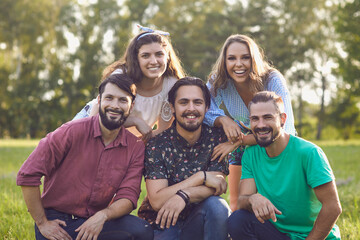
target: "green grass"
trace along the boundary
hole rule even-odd
[[[34,239],[34,225],[31,216],[27,211],[26,206],[23,200],[20,187],[16,186],[15,180],[17,172],[23,162],[33,150],[39,140],[0,140],[0,197],[1,201],[0,210],[0,233],[1,239],[17,239],[21,240],[28,239]],[[356,240],[360,238],[360,166],[359,162],[360,158],[360,140],[352,140],[348,141],[321,141],[316,143],[321,146],[328,157],[334,171],[338,185],[338,190],[343,209],[343,212],[337,223],[341,229],[342,239],[351,240]],[[138,203],[140,204],[146,193],[143,183],[142,188],[143,189]],[[224,199],[228,200],[228,195],[224,195]],[[136,214],[135,210],[132,214]]]

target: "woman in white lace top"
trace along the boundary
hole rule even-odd
[[[184,71],[176,54],[169,40],[166,36],[170,34],[165,32],[153,30],[139,26],[144,31],[133,38],[130,42],[123,56],[117,61],[106,67],[103,73],[102,80],[110,75],[125,72],[133,79],[137,89],[137,93],[133,109],[125,124],[133,133],[139,136],[145,141],[168,128],[174,119],[167,98],[168,92],[178,79],[184,77]],[[98,113],[97,99],[92,99],[73,119],[77,119],[94,115]],[[157,124],[157,128],[153,131],[155,124]]]

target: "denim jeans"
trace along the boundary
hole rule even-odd
[[[132,215],[125,215],[125,216],[112,220],[105,222],[102,230],[97,239],[116,240],[136,240],[153,240],[153,231],[152,227],[148,223],[148,222],[137,217]],[[78,233],[74,231],[88,219],[85,218],[75,217],[69,214],[64,213],[57,211],[53,209],[45,209],[45,213],[49,221],[57,219],[65,221],[67,226],[63,227],[68,234],[74,239],[76,239]],[[35,223],[35,235],[37,240],[43,240],[47,238],[43,237]]]
[[[182,221],[178,220],[175,226],[172,226],[168,229],[161,230],[161,228],[154,230],[155,240],[176,240],[180,239],[189,240],[189,239],[193,240],[210,240],[221,240],[228,239],[228,235],[227,226],[226,222],[230,214],[230,209],[228,205],[225,200],[217,196],[211,196],[205,200],[200,203],[194,210],[186,219]]]
[[[274,225],[268,220],[262,223],[256,218],[254,214],[246,210],[237,210],[231,214],[228,220],[228,228],[230,236],[234,240],[240,240],[238,239],[245,240],[290,240],[290,237],[276,229]]]

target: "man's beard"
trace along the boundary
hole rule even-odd
[[[202,124],[202,122],[199,122],[195,124],[187,124],[183,122],[178,121],[175,116],[176,123],[180,126],[185,130],[191,132],[193,132],[200,128],[200,127]],[[181,117],[185,117],[190,114],[195,116],[196,117],[200,117],[200,113],[197,111],[193,111],[191,112],[184,112],[181,116]]]
[[[123,125],[127,118],[129,114],[125,114],[124,111],[120,110],[114,110],[106,109],[103,112],[100,106],[102,105],[100,103],[99,109],[99,113],[101,121],[104,127],[108,129],[109,130],[113,130],[119,128]],[[109,110],[110,111],[121,114],[120,118],[116,119],[108,118],[106,115],[106,114]]]
[[[264,127],[262,128],[255,128],[254,131],[254,136],[258,145],[262,147],[267,147],[277,140],[280,135],[280,131],[274,132],[272,128],[268,127]],[[262,139],[258,137],[257,133],[260,132],[267,132],[270,131],[271,135],[270,139]]]

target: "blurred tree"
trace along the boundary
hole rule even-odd
[[[360,100],[360,96],[353,94],[353,90],[339,89],[337,95],[332,99],[332,103],[329,115],[328,122],[337,128],[337,129],[345,140],[351,138],[355,131],[354,131],[356,126],[359,122],[360,118],[360,105],[359,107]]]
[[[346,1],[341,3],[338,8],[337,17],[335,23],[337,35],[341,44],[340,49],[340,53],[336,55],[339,66],[336,72],[343,81],[343,84],[338,84],[338,94],[332,98],[331,104],[332,108],[329,119],[331,124],[337,128],[341,132],[344,139],[349,139],[354,132],[355,126],[360,124],[360,104],[359,106],[360,98],[360,34],[359,30],[360,16],[360,1],[358,0]]]
[[[64,0],[61,4],[57,1],[33,0],[35,1],[15,1],[5,0],[0,2],[0,42],[3,46],[0,53],[2,56],[0,64],[0,75],[4,77],[6,86],[1,89],[1,110],[7,113],[0,116],[1,120],[6,122],[6,133],[13,137],[24,137],[27,133],[33,138],[43,122],[41,116],[48,114],[48,108],[39,108],[43,99],[51,89],[46,75],[47,71],[47,60],[52,53],[51,48],[55,46],[61,48],[61,43],[57,42],[55,38],[56,34],[56,24],[62,4],[68,2]],[[3,128],[0,134],[3,136],[5,132]]]
[[[172,42],[189,74],[206,79],[218,56],[220,48],[229,35],[239,33],[250,35],[264,48],[267,57],[288,79],[291,87],[300,89],[315,78],[322,79],[322,67],[332,58],[331,51],[333,39],[331,28],[331,15],[333,6],[327,5],[330,0],[305,0],[301,2],[286,0],[229,1],[225,0],[200,0],[196,1],[154,0],[85,0],[81,1],[69,0],[36,0],[32,1],[20,0],[2,0],[0,7],[0,137],[7,135],[18,137],[28,134],[32,137],[40,136],[72,118],[86,102],[96,96],[97,86],[104,68],[122,55],[129,40],[137,32],[136,23],[170,32]],[[359,56],[353,55],[351,62],[347,64],[344,57],[340,70],[348,73],[346,66],[354,65]],[[359,86],[357,75],[350,75],[345,79],[356,79]],[[295,99],[302,101],[302,90]],[[339,17],[339,23],[351,24]],[[299,111],[303,111],[302,104],[298,104]],[[303,118],[303,114],[298,114],[298,120]]]
[[[158,0],[153,0],[151,7],[153,10],[149,16],[149,24],[170,32],[172,42],[179,55],[188,74],[199,77],[206,80],[217,57],[221,45],[227,37],[231,33],[228,20],[226,16],[229,14],[229,6],[227,1],[223,0],[203,0],[199,1],[185,0],[180,2],[175,0],[164,1]]]
[[[335,23],[336,28],[343,52],[338,55],[337,62],[339,63],[339,67],[337,73],[342,77],[345,82],[350,84],[352,90],[352,94],[360,95],[360,33],[359,29],[360,17],[360,1],[358,0],[346,1],[341,4],[338,9],[337,19]]]

